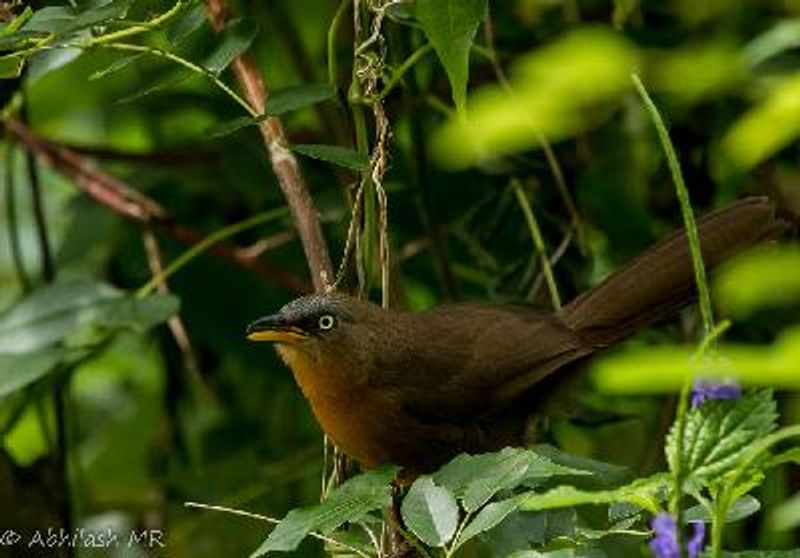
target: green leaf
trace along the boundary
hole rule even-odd
[[[269,115],[278,116],[288,112],[308,107],[332,98],[336,96],[336,90],[330,84],[324,83],[319,84],[307,84],[279,89],[271,92],[267,100],[265,113]]]
[[[291,146],[292,151],[313,158],[355,170],[362,170],[367,168],[369,164],[368,159],[353,149],[332,145],[310,144],[296,144]]]
[[[403,519],[407,527],[421,540],[430,546],[437,547],[443,546],[451,540],[458,526],[459,512],[456,500],[447,488],[436,485],[430,476],[422,476],[415,481],[402,503],[401,510]]]
[[[720,479],[722,475],[736,468],[752,444],[776,428],[777,411],[771,389],[763,389],[752,392],[737,400],[711,400],[692,410],[688,414],[684,434],[682,459],[682,467],[688,478],[705,485]],[[666,451],[671,470],[674,470],[679,457],[676,446],[676,432],[674,426],[668,437]]]
[[[0,318],[0,353],[24,353],[47,347],[59,342],[76,343],[119,329],[133,329],[141,331],[164,320],[176,312],[178,305],[176,297],[159,295],[142,299],[137,299],[127,296],[123,292],[104,284],[84,281],[57,283],[34,292]]]
[[[0,398],[12,393],[36,381],[51,372],[64,356],[63,350],[58,349],[46,349],[35,352],[18,354],[0,354]]]
[[[756,498],[750,495],[746,495],[736,500],[726,513],[725,522],[728,523],[739,521],[756,513],[761,509],[761,504]],[[684,512],[684,520],[687,522],[701,522],[710,523],[713,518],[704,505],[695,505]]]
[[[54,50],[41,52],[36,54],[30,59],[28,71],[26,77],[26,82],[28,86],[32,86],[35,82],[47,74],[57,70],[67,65],[75,60],[83,54],[82,49],[70,48],[60,48]]]
[[[34,31],[51,33],[57,36],[64,36],[91,27],[122,19],[126,16],[132,0],[113,0],[100,6],[93,6],[81,11],[68,7],[46,7],[36,11],[22,28],[26,31]]]
[[[469,70],[469,55],[479,24],[485,13],[486,0],[416,0],[416,16],[430,42],[433,46],[446,71],[451,85],[452,95],[457,111],[462,115],[466,114],[466,95]]]
[[[741,255],[726,263],[716,276],[714,291],[723,308],[733,317],[743,317],[761,308],[778,308],[800,301],[800,248],[792,245],[757,249]]]
[[[305,537],[313,531],[327,533],[347,522],[361,521],[370,511],[381,509],[391,504],[390,488],[389,484],[397,471],[397,467],[386,467],[381,469],[371,471],[348,480],[319,505],[292,510],[275,528],[258,549],[251,554],[251,558],[257,557],[273,551],[293,551]]]
[[[120,58],[105,68],[94,72],[89,76],[89,80],[91,81],[103,78],[120,71],[126,68],[145,57],[145,53],[138,53]]]
[[[207,14],[205,6],[199,3],[185,12],[173,22],[167,32],[167,40],[174,46],[178,46],[187,38],[202,27],[207,21]]]
[[[21,57],[13,55],[9,55],[0,57],[0,79],[11,79],[20,77],[25,61],[25,59]]]
[[[514,448],[506,448],[498,452],[476,455],[461,454],[443,467],[433,475],[434,481],[447,489],[463,502],[464,509],[471,512],[478,509],[493,497],[497,492],[514,488],[527,482],[536,481],[540,482],[556,476],[577,475],[588,475],[586,471],[558,464],[530,449]]]
[[[496,527],[512,513],[518,509],[518,502],[514,498],[497,502],[493,502],[488,504],[479,511],[475,518],[471,520],[461,533],[455,544],[455,548],[459,547],[475,536]]]
[[[729,161],[740,170],[747,170],[768,158],[795,140],[800,134],[800,76],[794,75],[777,84],[765,99],[751,109],[735,122],[722,141],[723,152]]]
[[[800,494],[795,494],[787,500],[778,505],[770,514],[770,526],[776,530],[784,530],[793,529],[800,525]]]
[[[744,55],[750,66],[755,66],[787,50],[796,48],[800,41],[800,22],[796,19],[790,19],[779,22],[765,32],[754,39],[744,47]]]
[[[221,41],[203,65],[206,69],[215,74],[219,74],[236,58],[247,50],[257,34],[257,26],[252,20],[246,19],[237,19],[228,24],[221,35]]]
[[[14,19],[1,27],[0,32],[0,36],[7,36],[17,32],[33,15],[33,11],[30,6],[26,6],[22,13],[14,18]]]
[[[589,28],[571,32],[519,59],[511,73],[510,88],[499,85],[485,86],[471,93],[468,117],[452,118],[434,134],[432,141],[433,154],[444,164],[454,168],[462,168],[484,160],[512,154],[542,146],[542,137],[554,141],[559,141],[606,121],[609,109],[618,106],[630,88],[630,74],[636,70],[638,59],[637,50],[619,34],[597,28]]]
[[[665,474],[658,474],[651,477],[637,480],[625,486],[611,490],[590,491],[577,489],[571,486],[560,486],[543,493],[530,492],[517,496],[521,510],[544,510],[590,504],[608,504],[625,502],[636,505],[653,513],[657,512],[663,493],[669,483],[669,476]]]

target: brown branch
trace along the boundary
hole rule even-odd
[[[184,244],[193,245],[203,239],[204,235],[173,220],[162,206],[122,181],[90,165],[87,159],[71,150],[47,141],[35,135],[18,119],[9,119],[4,122],[5,129],[31,152],[56,171],[71,178],[77,187],[101,204],[118,214],[141,225],[156,225],[167,235]],[[238,266],[252,272],[293,292],[307,292],[309,285],[304,281],[285,269],[257,260],[230,243],[221,242],[213,246],[209,252]]]
[[[271,161],[272,167],[291,212],[294,223],[300,237],[311,273],[314,289],[319,292],[326,290],[333,277],[331,261],[320,223],[315,203],[309,192],[296,159],[288,148],[282,123],[278,117],[269,117],[260,123],[260,130]],[[267,92],[264,82],[252,58],[245,54],[233,60],[232,67],[233,71],[246,99],[259,114],[263,114],[266,106]],[[209,21],[216,32],[221,32],[225,27],[228,17],[228,9],[225,0],[205,0]]]

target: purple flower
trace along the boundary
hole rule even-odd
[[[672,515],[666,512],[662,512],[655,516],[651,524],[655,535],[650,543],[650,547],[653,553],[656,558],[680,558],[680,549],[678,545],[677,534],[677,526],[676,521]],[[705,533],[705,525],[701,522],[692,522],[693,529],[693,533],[686,546],[689,558],[696,558],[702,550]]]
[[[714,383],[697,379],[694,384],[691,397],[691,407],[695,409],[707,401],[713,399],[736,399],[741,397],[742,391],[741,387],[737,384],[732,382],[724,383]]]
[[[662,512],[655,516],[652,521],[651,525],[655,534],[649,545],[656,558],[680,558],[680,551],[677,539],[677,529],[676,522],[672,515],[666,512]]]
[[[692,522],[693,529],[693,533],[687,544],[687,551],[689,558],[694,558],[699,555],[703,548],[703,544],[705,535],[705,524],[702,522]]]

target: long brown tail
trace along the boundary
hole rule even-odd
[[[685,231],[679,230],[639,256],[594,288],[581,295],[562,308],[560,315],[563,320],[589,342],[599,347],[620,341],[652,323],[668,317],[695,299],[696,293],[693,268],[689,252]],[[708,215],[698,221],[698,231],[706,268],[710,270],[734,255],[759,242],[780,237],[786,228],[784,222],[775,216],[775,207],[767,197],[750,197]]]

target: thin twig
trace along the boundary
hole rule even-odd
[[[536,251],[539,256],[541,265],[550,295],[552,305],[554,310],[559,310],[561,306],[560,296],[558,290],[552,271],[542,236],[538,224],[526,195],[520,183],[517,179],[512,179],[512,187],[518,200],[525,217]]]
[[[224,506],[212,505],[188,501],[183,506],[190,508],[201,509],[209,511],[216,511],[253,519],[269,523],[275,525],[279,524],[280,520],[264,515],[228,507]],[[316,532],[310,532],[309,535],[328,544],[348,550],[363,558],[373,558],[368,554],[355,547],[339,541],[335,539]]]
[[[204,235],[190,228],[175,222],[164,208],[154,201],[120,180],[92,167],[85,158],[70,150],[37,137],[19,120],[9,119],[4,122],[5,128],[29,150],[55,170],[71,178],[77,187],[101,204],[118,214],[141,225],[155,224],[169,236],[184,244],[193,245],[203,239]],[[239,252],[239,248],[226,243],[220,243],[209,249],[211,253],[244,269],[250,270],[267,280],[278,284],[292,292],[305,292],[309,289],[306,282],[286,270],[249,257]]]
[[[309,192],[297,161],[292,152],[288,149],[284,129],[280,119],[273,116],[260,122],[259,127],[277,179],[289,207],[301,240],[312,277],[313,288],[318,292],[324,292],[333,277],[332,266],[326,242],[323,235],[316,205]],[[252,58],[245,53],[233,61],[232,68],[245,97],[256,114],[264,114],[267,100],[267,87]],[[221,32],[226,26],[229,10],[225,0],[205,0],[209,21],[216,32]]]

